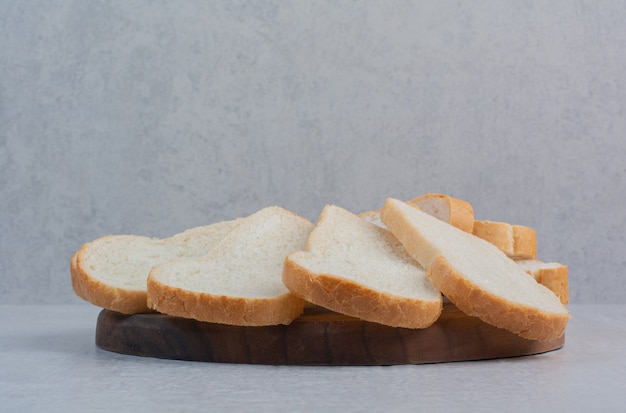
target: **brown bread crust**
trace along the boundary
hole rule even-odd
[[[149,307],[169,315],[195,319],[201,321],[242,326],[262,326],[284,324],[289,324],[303,312],[305,303],[301,298],[289,293],[269,298],[252,298],[232,297],[185,290],[160,283],[151,276],[148,276],[148,295],[147,302]]]
[[[312,273],[287,256],[283,272],[283,282],[290,291],[311,303],[353,317],[393,327],[416,328],[425,328],[430,326],[438,319],[443,307],[443,301],[424,301],[391,295],[369,289],[353,281],[332,275]]]
[[[537,247],[536,246],[536,233],[532,228],[521,225],[513,225],[503,222],[485,221],[475,220],[472,234],[491,243],[497,247],[511,258],[516,259],[532,259],[536,258]]]
[[[545,286],[555,293],[560,299],[561,303],[565,305],[569,303],[568,266],[560,264],[556,267],[537,268],[533,270],[529,269],[524,269],[527,273],[534,277],[536,281]],[[539,260],[537,263],[541,263]]]
[[[372,290],[353,281],[332,275],[313,273],[300,265],[288,256],[285,261],[283,273],[283,282],[288,289],[309,302],[346,315],[394,327],[400,327],[416,329],[430,327],[439,317],[442,310],[442,300],[436,301],[424,301],[401,297]]]
[[[536,232],[532,228],[521,225],[512,225],[514,245],[513,254],[509,255],[513,258],[517,259],[521,258],[532,259],[536,258],[537,253]]]
[[[557,268],[547,268],[538,270],[538,274],[536,276],[539,282],[554,292],[559,298],[563,304],[569,304],[569,298],[568,273],[568,267],[564,265]]]
[[[524,338],[542,341],[547,341],[561,337],[564,333],[567,324],[570,317],[569,313],[565,314],[558,314],[550,313],[522,304],[511,302],[481,289],[469,281],[460,273],[442,256],[438,256],[428,269],[426,275],[437,288],[461,310],[471,316],[475,316],[490,324],[510,331]]]
[[[148,313],[152,312],[147,305],[146,300],[147,298],[146,291],[137,291],[114,287],[103,283],[90,276],[88,271],[85,270],[81,259],[81,253],[89,244],[85,244],[82,248],[73,255],[70,262],[70,271],[73,290],[78,296],[95,305],[104,308],[126,314],[144,313]]]

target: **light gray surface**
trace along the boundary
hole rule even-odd
[[[575,305],[571,307],[573,317],[566,331],[566,344],[562,349],[541,355],[488,361],[382,367],[321,367],[236,365],[172,361],[122,355],[97,349],[93,343],[98,308],[86,305],[42,306],[1,305],[0,310],[0,400],[3,411],[143,411],[147,412],[176,411],[417,411],[515,411],[622,412],[626,401],[626,305]]]
[[[626,242],[626,108],[626,3],[617,0],[593,1],[468,2],[446,1],[405,2],[215,1],[156,2],[142,1],[0,1],[0,303],[78,303],[69,285],[69,257],[83,243],[112,232],[164,237],[191,227],[247,214],[274,203],[314,220],[326,203],[334,203],[357,212],[380,207],[388,195],[405,199],[428,192],[445,192],[472,202],[477,218],[523,224],[537,229],[540,259],[569,264],[572,302],[586,303],[626,303],[623,292]]]

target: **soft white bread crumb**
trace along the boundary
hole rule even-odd
[[[149,312],[146,302],[147,278],[152,267],[178,258],[200,256],[205,254],[230,231],[238,225],[239,219],[193,228],[165,239],[161,239],[132,235],[116,235],[104,236],[84,245],[72,258],[71,265],[72,285],[77,295],[97,306],[127,314]]]
[[[546,341],[557,338],[563,334],[569,318],[569,313],[552,291],[536,282],[494,245],[439,220],[401,201],[389,198],[386,202],[381,214],[382,221],[404,246],[408,253],[427,269],[427,278],[460,309],[469,315],[478,317],[488,323],[513,332],[525,338]]]
[[[557,262],[552,262],[546,263],[539,260],[530,260],[519,260],[515,262],[526,272],[534,277],[536,281],[545,286],[555,293],[563,304],[568,304],[569,300],[568,275],[568,268],[567,266]]]
[[[396,327],[423,328],[430,326],[439,316],[442,306],[442,296],[426,278],[424,271],[404,250],[402,246],[390,232],[366,221],[340,207],[328,205],[323,210],[316,226],[309,237],[306,250],[292,253],[286,258],[282,281],[294,293],[310,302],[341,313],[367,320]]]
[[[181,317],[192,318],[202,321],[236,325],[260,326],[265,325],[288,324],[303,312],[304,301],[289,292],[282,282],[281,278],[284,260],[288,253],[302,249],[313,226],[309,221],[279,207],[267,207],[247,217],[203,258],[175,260],[153,268],[148,278],[148,306],[160,312]]]

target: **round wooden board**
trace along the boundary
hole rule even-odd
[[[144,314],[126,315],[107,310],[99,314],[96,331],[96,345],[105,350],[131,355],[193,361],[279,365],[380,365],[417,364],[488,359],[537,354],[561,348],[564,344],[564,337],[548,342],[526,340],[512,333],[489,325],[476,318],[468,316],[447,302],[438,321],[427,329],[416,330],[390,327],[345,316],[317,307],[308,307],[303,315],[287,326],[245,327],[216,324],[158,314]]]

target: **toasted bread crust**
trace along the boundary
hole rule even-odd
[[[351,280],[327,274],[319,274],[311,272],[297,263],[288,256],[285,261],[283,273],[283,282],[288,289],[309,302],[343,314],[394,327],[400,327],[416,329],[429,327],[437,320],[442,310],[442,300],[436,301],[423,301],[387,294],[369,289]]]
[[[472,233],[474,225],[474,213],[472,205],[468,202],[443,194],[429,193],[424,195],[416,197],[407,202],[408,203],[419,208],[421,203],[430,199],[435,199],[446,204],[450,211],[450,215],[448,223],[466,232]]]
[[[148,291],[147,302],[149,307],[163,313],[174,316],[196,319],[200,321],[242,326],[262,326],[284,324],[289,324],[303,312],[305,304],[304,300],[290,293],[270,298],[253,298],[231,297],[187,290],[160,283],[154,276],[148,275]]]
[[[547,341],[561,337],[564,333],[567,324],[570,317],[569,313],[550,313],[525,305],[509,301],[483,290],[469,281],[453,267],[449,263],[443,256],[438,256],[428,269],[426,275],[437,288],[454,303],[457,307],[470,316],[475,316],[490,324],[510,331],[524,338],[542,341]]]
[[[90,276],[88,271],[85,270],[81,258],[81,254],[90,244],[86,244],[72,256],[70,263],[70,271],[73,290],[80,297],[96,306],[126,314],[145,313],[152,312],[147,305],[146,301],[147,297],[145,291],[140,291],[118,288],[105,284]]]

